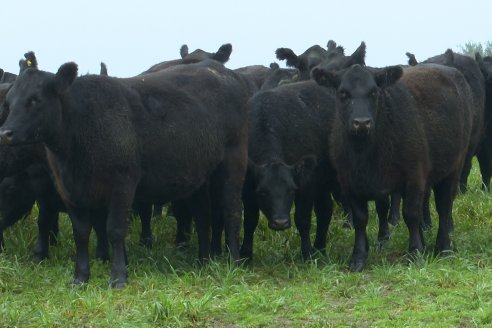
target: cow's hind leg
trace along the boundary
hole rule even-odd
[[[317,222],[316,233],[316,237],[314,243],[314,248],[319,251],[323,254],[326,254],[326,244],[328,231],[332,216],[333,207],[333,203],[332,199],[328,190],[323,190],[318,192],[315,199],[314,208],[316,214]]]
[[[451,175],[434,187],[434,194],[436,207],[439,217],[439,226],[436,239],[435,252],[437,254],[451,250],[449,234],[452,217],[452,205],[457,189],[458,179],[458,175]]]

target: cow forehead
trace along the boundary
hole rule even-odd
[[[342,89],[362,92],[362,91],[375,88],[377,86],[373,76],[370,72],[366,70],[359,66],[360,67],[356,66],[351,68],[343,75],[340,87]]]
[[[34,70],[27,70],[17,78],[12,87],[7,95],[7,100],[11,101],[14,97],[17,98],[27,97],[42,90],[43,87],[47,81],[48,77],[41,72]]]

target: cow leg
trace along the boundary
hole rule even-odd
[[[3,229],[4,228],[0,227],[0,253],[4,250],[5,246],[3,233]]]
[[[240,260],[239,247],[239,234],[241,225],[242,207],[242,189],[246,171],[247,161],[246,145],[242,150],[239,146],[235,149],[230,149],[226,151],[226,156],[223,162],[220,166],[219,176],[220,182],[220,208],[222,208],[222,215],[224,222],[226,234],[226,239],[232,260],[237,262]]]
[[[353,221],[355,233],[353,252],[350,261],[350,265],[349,269],[353,272],[358,272],[362,271],[366,264],[368,256],[369,249],[369,245],[366,232],[366,228],[368,220],[368,208],[367,201],[350,198],[351,210],[353,214]]]
[[[465,159],[463,168],[461,174],[460,183],[460,192],[462,193],[466,193],[467,189],[467,185],[468,177],[470,173],[472,165],[472,161],[473,153],[472,154],[468,154]]]
[[[75,262],[75,266],[73,283],[77,285],[88,282],[90,274],[88,246],[91,229],[91,223],[90,214],[87,210],[71,209],[70,213],[76,249]]]
[[[401,194],[397,193],[392,193],[391,196],[390,209],[389,213],[389,217],[388,219],[390,224],[395,225],[399,224],[400,218],[400,210]]]
[[[379,200],[375,202],[379,225],[378,238],[378,242],[380,248],[385,241],[389,240],[390,236],[388,221],[388,211],[390,206],[388,198],[384,200]]]
[[[127,261],[125,245],[125,238],[127,234],[128,226],[128,221],[132,206],[136,185],[129,181],[127,177],[122,177],[122,184],[116,184],[112,192],[108,210],[107,229],[108,238],[113,250],[113,254],[111,272],[110,286],[116,288],[124,287],[127,280],[127,272],[126,263]]]
[[[49,245],[52,246],[56,245],[58,243],[59,227],[59,212],[57,208],[54,218],[51,222],[50,230],[49,235]]]
[[[42,199],[38,201],[39,206],[38,227],[38,238],[36,246],[34,250],[33,256],[34,260],[39,262],[47,258],[49,253],[50,236],[53,227],[56,223],[58,219],[58,212],[57,208],[53,208],[46,199]]]
[[[179,200],[172,203],[173,212],[176,219],[177,228],[176,230],[175,245],[178,247],[185,247],[189,243],[191,234],[192,218],[193,220],[192,214],[190,208],[196,205],[183,200]]]
[[[311,218],[311,214],[313,206],[313,198],[311,188],[307,188],[303,190],[298,190],[296,195],[295,202],[295,213],[294,217],[295,223],[300,235],[301,241],[301,251],[303,259],[307,260],[314,251],[311,245],[310,236]]]
[[[91,214],[92,227],[93,227],[97,237],[96,254],[96,258],[102,261],[109,261],[109,245],[107,233],[106,228],[106,224],[107,216],[104,210],[100,210],[98,211],[93,211]]]
[[[432,227],[432,223],[430,211],[430,198],[431,192],[430,188],[427,188],[425,194],[424,193],[423,208],[423,215],[421,224],[424,231],[429,231]]]
[[[410,186],[406,188],[403,198],[403,217],[409,231],[409,252],[412,253],[420,252],[421,254],[424,250],[424,244],[423,233],[421,224],[422,216],[423,211],[422,206],[424,195],[424,191],[421,191],[420,188]]]
[[[140,241],[139,241],[141,245],[149,249],[153,248],[152,247],[152,233],[151,228],[152,208],[152,204],[146,203],[137,202],[134,206],[139,217],[141,222],[141,228]]]
[[[152,213],[152,217],[161,217],[162,215],[163,209],[163,205],[156,205],[154,204]]]
[[[484,142],[481,147],[479,152],[477,153],[477,157],[479,164],[481,174],[482,178],[482,189],[490,192],[490,182],[492,175],[492,163],[490,151],[488,149]]]
[[[449,232],[452,219],[452,208],[453,200],[456,194],[457,176],[450,176],[434,187],[434,195],[436,207],[439,217],[439,224],[435,248],[435,254],[447,251],[451,249],[450,244]]]
[[[253,256],[253,249],[254,233],[257,227],[259,220],[259,207],[254,187],[251,183],[245,183],[243,190],[244,221],[243,223],[244,229],[244,235],[243,242],[241,247],[240,254],[241,258],[245,258],[250,261],[252,260]]]
[[[212,229],[211,250],[212,256],[220,256],[222,253],[222,237],[224,229],[224,221],[223,214],[217,199],[215,199],[212,194],[212,199],[212,223],[211,221]]]
[[[211,210],[210,191],[209,184],[205,183],[199,190],[194,193],[190,199],[192,206],[190,206],[192,210],[191,214],[195,220],[195,225],[198,238],[199,250],[199,260],[208,260],[210,257],[210,241],[211,219]]]
[[[323,190],[318,192],[315,199],[314,208],[317,220],[316,235],[314,244],[314,248],[319,251],[323,254],[326,254],[326,244],[328,231],[332,216],[333,207],[333,203],[332,199],[328,190]]]

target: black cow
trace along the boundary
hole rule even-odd
[[[490,180],[492,176],[492,57],[483,57],[477,52],[475,58],[485,79],[485,95],[486,93],[484,112],[484,135],[478,150],[477,155],[480,165],[480,169],[482,177],[483,188],[490,191]]]
[[[10,113],[0,132],[2,141],[13,145],[39,142],[44,143],[57,188],[69,211],[72,222],[77,251],[74,278],[75,284],[87,282],[89,278],[88,239],[95,211],[107,215],[107,234],[113,250],[111,286],[122,287],[127,282],[126,255],[124,240],[127,229],[127,221],[133,200],[140,203],[162,203],[182,198],[194,199],[194,215],[197,219],[201,259],[209,256],[209,235],[210,205],[208,187],[210,181],[214,198],[225,221],[231,255],[234,260],[239,260],[239,235],[241,211],[241,193],[247,162],[247,122],[245,85],[237,75],[214,60],[206,60],[197,64],[181,65],[141,77],[122,79],[93,75],[77,77],[77,64],[70,63],[63,64],[55,75],[32,68],[25,70],[17,79],[8,93],[5,104]]]
[[[472,157],[476,155],[482,171],[486,171],[490,159],[484,147],[479,147],[482,141],[484,134],[484,116],[485,94],[485,85],[484,78],[480,70],[478,63],[471,57],[460,54],[453,53],[452,49],[448,49],[444,54],[432,57],[422,62],[423,64],[430,63],[434,63],[457,68],[464,76],[471,89],[473,97],[472,109],[473,114],[472,125],[472,131],[468,151],[460,181],[460,188],[461,192],[466,192],[468,176],[470,172],[472,164]],[[413,54],[407,53],[410,65],[417,65],[417,60]],[[481,152],[482,148],[485,151]],[[488,179],[490,181],[490,174]]]
[[[216,53],[209,53],[199,49],[196,50],[191,53],[188,53],[188,47],[185,45],[182,46],[180,52],[182,58],[180,59],[165,61],[154,65],[147,70],[140,75],[142,75],[159,71],[176,65],[183,64],[197,63],[207,59],[211,59],[224,64],[229,60],[230,55],[232,51],[232,45],[228,43],[221,46]]]
[[[14,224],[30,212],[35,200],[38,204],[38,237],[33,256],[34,260],[41,261],[48,257],[49,246],[56,243],[58,232],[58,213],[66,211],[65,207],[55,188],[54,184],[50,177],[49,170],[46,160],[44,147],[38,144],[15,147],[1,145],[0,151],[0,239],[3,239],[3,230]],[[99,259],[105,260],[109,258],[105,231],[97,226],[98,243],[96,255]],[[37,68],[37,61],[33,52],[27,52],[23,60],[19,62],[22,71],[30,67]],[[7,109],[2,110],[0,124],[4,124],[7,114]],[[0,105],[5,101],[6,92],[0,92]],[[8,90],[12,84],[6,84]]]
[[[16,78],[18,76],[12,73],[6,72],[4,70],[0,69],[0,84],[7,83],[12,83]]]
[[[249,134],[249,158],[248,171],[243,192],[244,216],[244,238],[241,252],[242,256],[251,259],[253,252],[253,237],[258,221],[260,208],[267,218],[269,227],[275,230],[283,230],[290,227],[290,210],[295,202],[295,222],[301,236],[301,251],[304,258],[308,258],[315,249],[324,252],[328,227],[331,219],[332,207],[331,194],[337,191],[336,173],[331,164],[329,157],[331,126],[335,113],[335,100],[333,91],[319,86],[313,81],[304,81],[282,85],[269,91],[259,92],[249,100],[250,113]],[[381,218],[379,240],[387,239],[389,232],[385,218],[388,207],[388,202],[379,202],[377,208]],[[364,58],[359,48],[352,56],[341,55],[336,62],[342,68],[357,61],[363,62]],[[317,218],[317,232],[313,249],[309,235],[313,205]],[[338,68],[333,64],[332,69]]]
[[[276,53],[277,59],[286,61],[287,66],[296,68],[300,71],[299,80],[306,80],[310,79],[310,73],[313,68],[332,56],[343,55],[344,51],[343,47],[339,46],[332,40],[330,40],[327,45],[327,50],[318,45],[315,45],[309,48],[301,55],[296,55],[292,49],[288,48],[277,48]]]
[[[438,65],[429,64],[405,69],[397,65],[381,69],[368,68],[357,65],[337,73],[315,70],[313,74],[318,83],[337,90],[337,112],[331,138],[331,155],[343,193],[347,196],[353,212],[355,232],[355,242],[350,264],[351,271],[361,271],[366,264],[369,246],[366,234],[368,214],[367,201],[371,199],[385,199],[392,191],[403,194],[403,216],[409,230],[409,251],[422,253],[424,246],[421,223],[424,194],[428,188],[433,188],[439,220],[439,227],[435,249],[437,253],[450,249],[448,222],[451,216],[452,205],[468,148],[472,125],[472,93],[464,77],[457,69]]]

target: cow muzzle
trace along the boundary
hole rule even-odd
[[[276,219],[269,220],[268,225],[270,229],[278,231],[284,230],[290,228],[291,225],[290,218],[286,218],[282,219],[280,218],[274,218]]]
[[[9,129],[0,129],[0,144],[6,145],[4,144],[10,144],[12,141],[13,135],[13,131]]]
[[[362,117],[360,118],[355,118],[352,120],[352,124],[351,129],[353,133],[354,134],[358,136],[364,136],[369,135],[374,125],[372,119],[367,117]]]

